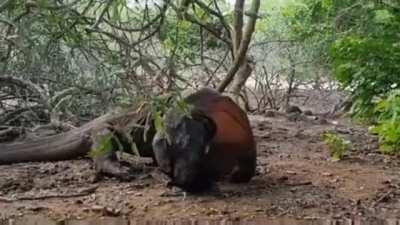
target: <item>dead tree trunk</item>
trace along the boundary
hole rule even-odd
[[[250,76],[253,70],[254,65],[246,59],[245,61],[239,69],[235,78],[233,81],[231,88],[231,92],[233,96],[234,101],[240,105],[240,99],[242,99],[244,108],[248,108],[248,102],[244,102],[247,100],[245,98],[241,98],[241,91],[247,80]]]
[[[293,59],[289,53],[290,70],[288,76],[288,86],[285,98],[284,106],[285,112],[290,106],[290,99],[295,87],[294,88],[295,83],[294,85],[296,74],[296,66]]]
[[[87,154],[90,150],[91,143],[90,136],[82,132],[73,130],[65,134],[62,134],[24,143],[6,144],[0,145],[0,164],[6,164],[24,162],[65,160],[75,158]]]
[[[128,121],[137,120],[143,117],[146,109],[139,108],[135,111],[131,110],[127,112],[115,113],[106,114],[86,124],[79,128],[74,129],[68,132],[48,137],[41,138],[37,140],[18,143],[6,144],[0,144],[0,164],[6,164],[23,162],[46,161],[66,160],[75,158],[86,155],[90,152],[92,143],[92,132],[98,129],[106,128],[115,124],[128,124]]]
[[[260,0],[252,0],[250,11],[246,15],[250,17],[250,18],[245,27],[243,31],[244,0],[236,0],[234,12],[234,21],[232,34],[234,59],[233,63],[227,74],[218,87],[218,92],[223,92],[235,78],[235,76],[240,68],[244,67],[243,71],[245,72],[247,69],[249,61],[246,55],[248,50],[249,45],[253,34],[258,16],[258,13],[260,5]],[[239,80],[235,83],[242,86],[235,87],[235,89],[241,89],[247,79],[250,75],[246,76],[246,72],[244,76],[237,76]]]

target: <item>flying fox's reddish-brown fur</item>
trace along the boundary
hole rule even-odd
[[[248,118],[245,112],[234,102],[230,98],[219,93],[211,89],[205,88],[187,97],[186,101],[194,106],[195,110],[201,111],[208,117],[212,119],[216,125],[217,130],[211,142],[210,149],[207,160],[209,160],[207,168],[219,178],[228,174],[232,182],[247,182],[254,176],[256,165],[256,146]]]

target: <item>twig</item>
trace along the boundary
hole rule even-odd
[[[288,186],[299,186],[312,185],[312,182],[310,181],[304,181],[306,182],[291,183],[287,183]]]
[[[95,186],[83,189],[79,192],[78,193],[66,194],[52,194],[41,196],[26,196],[15,198],[0,197],[0,202],[11,203],[11,202],[29,200],[40,200],[52,198],[69,198],[85,196],[91,194],[95,192],[99,186],[97,185],[95,185]]]
[[[98,18],[96,20],[94,25],[93,23],[92,29],[94,29],[98,28],[98,27],[100,23],[101,22],[102,22],[104,16],[108,10],[111,5],[113,1],[109,0],[106,4],[106,5],[103,10],[100,14]]]
[[[389,199],[389,196],[395,192],[396,190],[397,189],[393,189],[391,190],[390,190],[387,192],[374,202],[373,203],[371,206],[371,208],[375,208],[378,204],[385,201]]]

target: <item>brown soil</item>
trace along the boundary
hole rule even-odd
[[[334,218],[345,217],[352,218],[361,216],[383,218],[400,218],[400,159],[384,157],[378,152],[376,138],[368,134],[367,128],[354,125],[344,119],[337,121],[328,121],[301,119],[296,121],[288,120],[286,116],[267,117],[262,115],[251,115],[251,121],[258,144],[258,173],[250,183],[238,185],[223,182],[219,183],[223,195],[213,195],[209,194],[166,197],[162,195],[167,189],[165,185],[150,175],[153,169],[143,159],[130,159],[137,171],[137,180],[125,183],[112,179],[108,179],[95,183],[91,160],[86,159],[49,163],[29,163],[0,166],[0,219],[28,215],[41,215],[56,219],[75,218],[92,218],[101,216],[120,216],[146,219],[180,218],[233,218],[276,217],[289,216],[299,218]],[[344,160],[336,162],[331,160],[329,152],[320,136],[326,131],[334,131],[352,141],[353,149]],[[31,198],[43,198],[36,200],[28,200]],[[83,196],[70,197],[77,194]]]

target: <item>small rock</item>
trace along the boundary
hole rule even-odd
[[[298,114],[302,113],[302,111],[298,106],[292,105],[290,106],[288,106],[285,110],[286,113],[300,113]]]
[[[287,170],[286,173],[291,175],[295,175],[298,174],[294,171]]]
[[[30,210],[36,212],[46,209],[46,207],[40,206],[29,206],[25,208],[28,210]]]
[[[94,205],[90,208],[94,211],[103,211],[105,208],[106,207],[98,205]]]
[[[287,181],[288,179],[288,177],[286,176],[282,176],[278,178],[278,181]]]
[[[332,183],[338,183],[340,181],[338,180],[340,179],[336,178],[329,181]]]
[[[382,184],[391,184],[393,182],[390,180],[386,180],[382,181]]]
[[[322,176],[326,176],[330,177],[334,175],[333,174],[328,172],[324,172],[323,171]]]
[[[263,212],[266,211],[262,208],[258,208],[254,211],[257,212]]]
[[[275,117],[276,116],[276,112],[272,110],[266,110],[264,115],[267,117]]]
[[[319,121],[320,126],[321,125],[328,124],[328,122],[325,118],[321,118]]]
[[[109,216],[119,216],[121,211],[120,209],[110,208],[112,207],[106,207],[105,210],[106,215]]]
[[[305,115],[309,116],[313,115],[312,111],[310,110],[306,110],[302,113]]]

